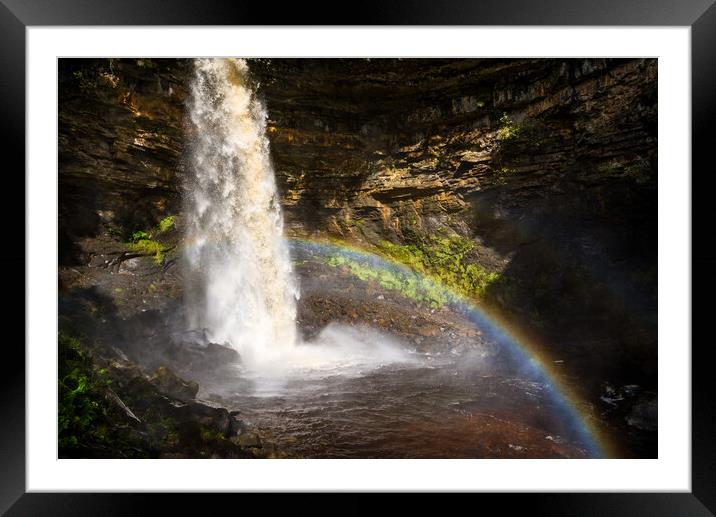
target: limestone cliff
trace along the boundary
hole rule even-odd
[[[268,132],[288,230],[293,235],[329,235],[371,247],[384,241],[413,244],[442,231],[474,242],[469,259],[500,275],[488,288],[486,299],[548,333],[579,334],[596,329],[591,338],[618,347],[652,347],[656,340],[657,60],[647,59],[262,59],[250,61],[253,77],[269,111]],[[60,263],[85,263],[92,252],[79,244],[83,238],[106,234],[125,241],[133,231],[155,225],[163,215],[175,214],[180,225],[184,145],[183,123],[187,81],[192,69],[190,61],[166,59],[116,59],[108,60],[60,60],[59,76]]]

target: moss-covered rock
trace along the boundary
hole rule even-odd
[[[167,368],[159,368],[151,378],[144,375],[139,367],[121,357],[112,356],[110,351],[103,349],[92,349],[76,338],[60,333],[59,340],[59,445],[60,457],[133,457],[144,458],[167,457],[197,457],[248,458],[257,457],[257,453],[247,450],[258,445],[244,446],[228,439],[240,432],[249,432],[243,424],[238,423],[226,409],[212,406],[193,400],[199,387],[195,382],[181,380]]]
[[[172,398],[186,402],[195,398],[199,388],[198,384],[193,381],[186,381],[178,377],[168,367],[162,366],[155,371],[150,381],[157,389],[161,393]]]

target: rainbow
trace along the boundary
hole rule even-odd
[[[553,360],[549,359],[538,343],[498,314],[432,279],[400,263],[345,242],[312,238],[291,238],[289,242],[293,252],[302,252],[310,255],[331,256],[341,256],[359,262],[377,270],[389,271],[407,278],[417,278],[432,290],[439,289],[451,307],[463,314],[488,338],[505,347],[517,364],[522,366],[529,377],[545,386],[551,399],[564,415],[574,428],[575,435],[591,456],[595,458],[614,457],[613,448],[595,425],[592,416],[580,408],[586,405],[573,388],[560,379],[560,375],[555,369]]]

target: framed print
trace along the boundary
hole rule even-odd
[[[691,208],[709,189],[692,189],[693,168],[704,166],[713,105],[713,44],[716,10],[708,1],[674,7],[665,1],[642,11],[639,3],[537,8],[518,2],[482,7],[460,2],[438,9],[429,4],[368,8],[352,20],[328,20],[317,26],[310,10],[271,12],[210,2],[200,11],[189,1],[167,13],[160,5],[67,2],[59,9],[7,1],[2,8],[6,155],[18,157],[26,196],[26,255],[8,253],[7,270],[26,268],[25,350],[10,349],[5,402],[3,510],[16,515],[46,513],[70,502],[86,512],[126,512],[137,496],[76,494],[80,492],[531,492],[506,502],[551,514],[588,513],[710,515],[713,510],[713,403],[706,384],[707,348],[692,339],[692,265],[711,266],[711,253],[699,247],[691,258],[693,228],[710,219]],[[6,222],[16,221],[19,208],[6,204]],[[704,272],[696,287],[707,293],[709,273]]]

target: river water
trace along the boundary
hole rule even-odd
[[[598,455],[584,439],[578,424],[546,384],[524,377],[517,365],[511,365],[500,355],[478,346],[463,353],[422,353],[394,338],[385,343],[384,336],[368,329],[343,328],[333,324],[312,344],[299,347],[308,349],[305,355],[322,358],[316,361],[298,359],[294,365],[270,371],[255,371],[240,365],[229,365],[200,380],[200,397],[216,400],[230,409],[239,410],[241,420],[268,433],[281,449],[298,457],[325,458],[581,458]],[[334,344],[340,337],[350,341],[344,349]]]

